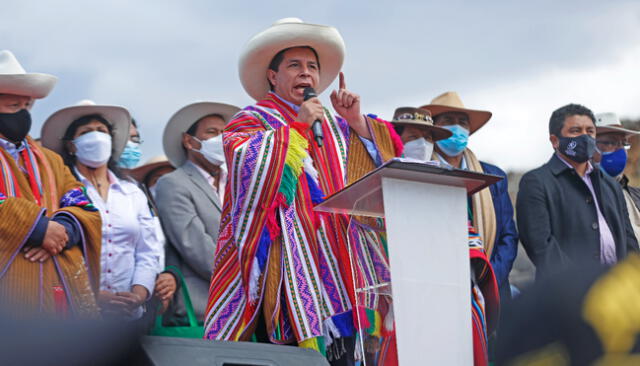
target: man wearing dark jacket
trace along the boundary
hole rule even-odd
[[[627,164],[627,150],[630,146],[629,139],[635,135],[640,135],[639,131],[630,130],[623,127],[618,117],[615,113],[601,113],[596,115],[596,132],[597,134],[596,145],[599,151],[594,154],[593,162],[600,167],[602,171],[613,178],[621,185],[629,214],[630,221],[637,240],[640,238],[640,188],[630,186],[628,177],[623,173]]]
[[[522,178],[516,204],[517,220],[521,240],[527,253],[537,268],[537,278],[556,272],[570,264],[602,264],[610,266],[626,256],[629,251],[639,249],[631,226],[623,194],[618,183],[599,169],[595,169],[589,161],[596,150],[596,134],[595,117],[589,109],[580,105],[570,104],[554,111],[549,122],[550,141],[556,152],[546,164],[525,174]]]

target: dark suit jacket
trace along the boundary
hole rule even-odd
[[[600,233],[596,208],[590,190],[575,170],[569,167],[554,154],[548,163],[525,174],[521,180],[516,205],[517,222],[521,240],[528,255],[537,268],[537,277],[562,269],[567,265],[584,263],[595,264],[600,263]],[[602,173],[600,169],[593,169],[590,176],[600,209],[613,235],[618,259],[624,258],[630,250],[638,250],[638,245],[630,223],[625,201],[620,185],[613,179]]]
[[[490,261],[495,273],[498,284],[501,290],[501,295],[510,293],[509,288],[509,281],[508,277],[517,254],[518,244],[518,235],[514,218],[514,212],[511,200],[508,191],[508,183],[506,173],[496,166],[481,161],[482,168],[485,173],[505,177],[502,180],[489,186],[493,202],[496,219],[496,224],[497,228],[492,255]]]

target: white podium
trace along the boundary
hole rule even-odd
[[[473,365],[470,274],[467,221],[467,195],[472,194],[502,179],[502,177],[398,159],[394,159],[328,198],[316,207],[318,211],[385,218],[387,235],[399,365]]]

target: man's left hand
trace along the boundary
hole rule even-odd
[[[42,248],[31,248],[27,247],[26,249],[25,247],[25,258],[30,261],[33,262],[39,261],[40,262],[44,262],[50,258],[51,256],[49,252]]]
[[[348,122],[349,126],[357,132],[361,136],[365,138],[370,138],[370,136],[364,116],[360,113],[360,96],[346,89],[344,74],[340,71],[339,78],[339,90],[331,93],[330,98],[335,111]]]

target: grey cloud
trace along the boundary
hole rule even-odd
[[[632,1],[575,1],[497,2],[451,1],[444,4],[421,1],[395,2],[374,1],[360,2],[331,1],[300,3],[281,1],[266,2],[156,1],[69,1],[43,2],[24,0],[4,4],[0,19],[1,48],[11,48],[29,70],[52,73],[60,77],[60,82],[50,97],[38,103],[34,111],[36,131],[44,119],[56,110],[86,97],[101,103],[122,104],[141,122],[146,158],[160,153],[162,127],[176,110],[191,101],[212,99],[243,106],[251,102],[242,89],[237,76],[237,59],[245,42],[254,34],[281,17],[296,16],[310,22],[334,25],[340,30],[347,43],[346,75],[349,87],[362,95],[364,110],[389,118],[396,106],[422,104],[443,91],[456,90],[472,104],[484,89],[501,89],[515,82],[521,83],[554,70],[586,69],[610,63],[623,55],[626,49],[638,45],[640,4]],[[500,119],[500,100],[488,105],[469,106],[493,110]]]

